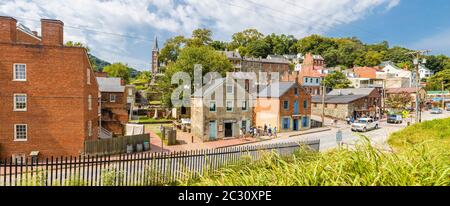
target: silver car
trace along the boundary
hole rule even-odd
[[[351,130],[354,131],[366,132],[370,130],[378,129],[379,125],[379,122],[374,120],[371,118],[361,118],[356,121],[356,122],[351,125]]]

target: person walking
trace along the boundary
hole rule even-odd
[[[277,138],[277,127],[274,127],[274,137]]]
[[[264,126],[264,134],[268,133],[267,132],[267,130],[268,128],[266,124]]]
[[[272,129],[270,125],[269,125],[268,129],[269,137],[272,137]]]

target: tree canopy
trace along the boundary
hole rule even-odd
[[[325,77],[322,83],[328,88],[336,89],[340,89],[349,88],[351,84],[351,81],[347,78],[345,74],[339,71],[337,71],[330,74]]]
[[[130,80],[130,74],[131,70],[128,66],[123,64],[124,63],[114,63],[104,68],[103,71],[104,72],[108,73],[108,76],[111,77],[118,77],[123,79],[127,84]]]

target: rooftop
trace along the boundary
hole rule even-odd
[[[368,95],[327,95],[325,98],[325,103],[330,104],[347,104],[353,102],[362,98],[366,97]],[[322,96],[312,96],[312,102],[315,103],[322,103]]]
[[[267,98],[271,97],[272,98],[276,98],[280,97],[284,94],[291,88],[295,85],[295,82],[276,82],[266,87],[266,88],[259,92],[258,97]]]
[[[102,77],[96,77],[99,87],[99,91],[102,92],[124,92],[125,90],[125,86],[122,86],[122,82],[121,78]]]
[[[328,95],[348,96],[357,95],[362,95],[366,96],[371,94],[375,89],[373,88],[351,88],[349,89],[335,89],[331,91]]]

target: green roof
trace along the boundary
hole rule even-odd
[[[436,95],[445,94],[449,94],[450,92],[448,91],[427,91],[427,94],[430,95]]]

